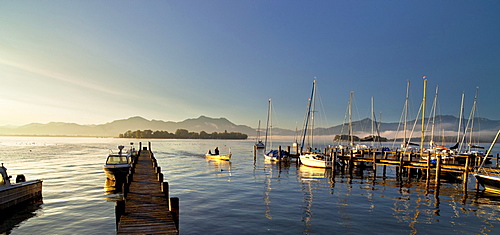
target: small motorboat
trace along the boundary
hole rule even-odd
[[[5,209],[9,209],[27,202],[34,201],[42,197],[42,180],[36,180],[26,181],[25,176],[21,174],[16,176],[16,183],[11,183],[10,180],[11,176],[7,175],[7,169],[2,164],[0,167],[0,211]]]
[[[231,149],[229,149],[229,153],[227,154],[220,154],[218,150],[218,148],[215,149],[217,150],[213,153],[209,150],[205,155],[206,158],[213,159],[226,160],[230,160],[231,156],[232,156]]]
[[[136,151],[131,151],[123,153],[124,146],[118,146],[120,152],[116,153],[111,153],[107,158],[103,168],[105,172],[108,179],[116,181],[124,181],[128,173],[130,168],[132,154]]]

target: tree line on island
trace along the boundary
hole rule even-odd
[[[335,135],[334,137],[334,141],[348,141],[352,139],[354,141],[359,142],[368,141],[385,142],[389,140],[387,138],[378,136],[370,135],[363,138],[358,138],[360,137],[353,135],[353,136],[342,134],[344,135]]]
[[[150,138],[173,139],[247,139],[248,137],[247,135],[242,133],[236,132],[227,132],[227,130],[223,132],[215,132],[209,133],[202,131],[199,133],[194,132],[190,132],[185,129],[177,129],[175,133],[170,133],[167,131],[159,131],[145,130],[143,131],[139,130],[133,131],[129,130],[123,134],[119,134],[119,138]]]

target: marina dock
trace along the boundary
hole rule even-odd
[[[385,175],[385,166],[390,166],[395,167],[398,176],[417,177],[424,177],[427,183],[434,182],[436,186],[439,186],[441,179],[447,178],[456,181],[462,181],[464,186],[465,191],[469,176],[481,163],[483,156],[467,155],[438,154],[434,153],[408,152],[396,149],[395,151],[386,151],[374,149],[357,150],[353,149],[325,148],[322,153],[330,156],[332,162],[334,162],[332,169],[334,171],[339,169],[344,173],[352,174],[354,168],[372,169],[373,171],[377,171],[377,165],[382,165],[384,170],[383,174]],[[290,152],[291,147],[287,145],[286,149],[290,154],[292,161],[299,163],[299,149],[295,147],[295,153]],[[496,156],[490,156],[486,158],[498,167],[500,157],[498,153]],[[479,185],[476,181],[476,189],[479,189]],[[254,148],[254,158],[256,152]]]
[[[117,234],[179,234],[179,199],[175,197],[169,198],[168,182],[164,182],[163,175],[151,150],[151,145],[149,142],[149,149],[146,147],[139,151],[137,158],[133,159],[131,168],[123,187],[124,200],[116,203]]]

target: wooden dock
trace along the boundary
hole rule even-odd
[[[386,151],[374,149],[357,150],[353,149],[325,148],[322,153],[330,156],[331,160],[336,163],[331,166],[333,171],[340,167],[343,172],[347,171],[351,174],[354,167],[362,166],[364,170],[371,168],[376,171],[378,165],[384,165],[384,177],[386,166],[392,166],[397,168],[396,172],[399,177],[404,175],[410,177],[413,175],[423,175],[428,184],[432,180],[438,188],[442,176],[450,177],[463,182],[464,192],[466,191],[467,183],[469,174],[480,165],[484,157],[475,155],[460,155],[410,152],[406,152],[397,149],[394,151]],[[290,146],[285,147],[292,158],[290,159],[299,163],[299,151],[298,147],[294,148],[295,152],[293,155]],[[495,156],[487,156],[488,160],[492,162],[496,160],[496,166],[498,167],[500,160],[499,153]],[[256,150],[254,147],[254,160],[256,157]],[[479,185],[476,181],[476,189],[479,189]]]
[[[157,163],[151,150],[151,146],[149,143],[149,150],[145,147],[139,153],[138,157],[133,160],[132,166],[126,182],[123,186],[123,191],[125,200],[117,202],[116,208],[117,226],[117,234],[179,234],[178,226],[179,222],[179,202],[178,198],[169,198],[168,187],[168,182],[164,182],[160,167],[157,166]]]

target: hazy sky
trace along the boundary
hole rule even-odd
[[[479,87],[478,116],[496,120],[500,119],[500,1],[389,1],[375,0],[335,1],[331,0],[301,1],[286,0],[280,1],[241,0],[213,1],[0,1],[0,125],[22,125],[34,122],[72,122],[80,124],[101,124],[134,116],[167,121],[178,121],[203,115],[216,118],[224,117],[235,123],[255,127],[266,119],[268,98],[273,99],[275,127],[295,129],[296,123],[302,124],[313,79],[317,78],[319,101],[317,109],[329,126],[343,123],[350,91],[354,91],[354,120],[370,117],[370,96],[375,98],[375,113],[385,122],[399,122],[405,100],[406,80],[411,82],[410,94],[411,114],[415,117],[422,99],[423,87],[422,76],[428,76],[427,106],[432,105],[435,87],[439,85],[438,114],[459,115],[461,94],[465,91],[465,113],[470,112],[476,87]]]

